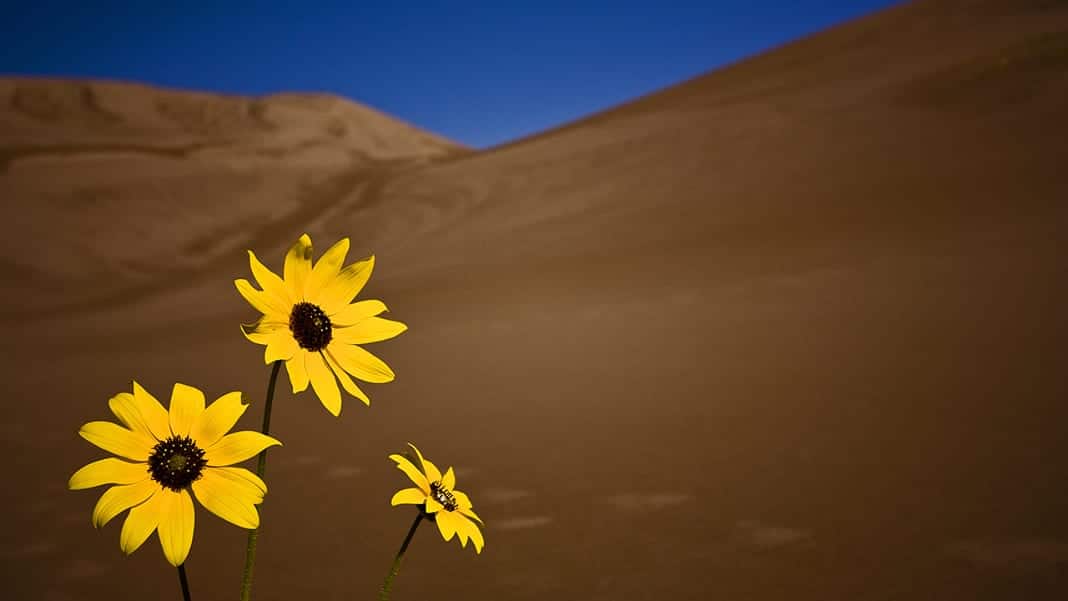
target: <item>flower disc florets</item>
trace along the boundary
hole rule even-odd
[[[458,505],[452,492],[443,486],[439,480],[430,484],[431,496],[443,506],[447,511],[454,511],[457,509]]]
[[[294,305],[289,320],[289,328],[300,347],[309,351],[316,352],[326,348],[332,338],[332,325],[330,319],[320,307],[314,304],[306,302],[301,302]]]
[[[177,492],[189,487],[192,483],[201,477],[203,469],[208,462],[204,458],[205,452],[197,446],[193,439],[187,436],[183,437],[174,436],[156,444],[148,460],[149,473],[152,478],[163,486]]]

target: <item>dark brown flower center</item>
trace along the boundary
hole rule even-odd
[[[326,348],[332,338],[332,326],[330,320],[323,310],[316,305],[305,302],[295,304],[290,315],[289,327],[300,347],[313,352],[317,352]]]
[[[165,487],[177,492],[186,488],[200,477],[207,461],[204,457],[204,450],[200,449],[190,437],[183,437],[173,436],[155,445],[148,459],[150,477]]]
[[[442,505],[447,511],[455,511],[458,507],[456,500],[452,492],[443,486],[440,481],[436,481],[430,484],[431,497]]]

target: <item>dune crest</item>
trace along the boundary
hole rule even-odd
[[[282,94],[255,98],[166,90],[144,85],[112,82],[9,78],[0,80],[0,195],[19,206],[21,226],[0,243],[0,272],[21,286],[21,297],[0,303],[7,320],[18,321],[80,307],[101,306],[166,289],[176,278],[185,278],[265,236],[278,245],[279,237],[269,234],[276,223],[287,235],[296,224],[322,214],[334,196],[342,196],[392,171],[468,154],[467,148],[348,100],[325,94]]]
[[[0,80],[0,126],[3,148],[8,161],[36,152],[114,147],[169,149],[216,146],[238,149],[246,145],[257,151],[270,150],[284,156],[304,146],[331,147],[374,160],[432,158],[465,152],[465,147],[348,100],[329,94],[278,94],[256,98],[166,89],[141,84],[100,81],[5,78]]]

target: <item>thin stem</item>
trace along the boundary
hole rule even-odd
[[[423,513],[421,509],[415,519],[395,558],[382,586],[379,599],[382,601],[388,601],[390,594],[393,581],[398,573],[405,552],[418,526],[423,518]]]
[[[272,370],[267,389],[263,423],[261,432],[266,435],[269,434],[271,413],[276,382],[277,378],[282,362],[281,360],[273,362]],[[257,475],[263,479],[265,473],[267,456],[267,449],[265,449],[258,455]]]
[[[251,594],[251,590],[259,528],[249,530],[246,554],[246,559],[242,582],[240,597],[241,601],[249,601]],[[262,429],[263,434],[269,434],[271,412],[276,382],[282,361],[275,361],[272,366],[272,370],[267,389]],[[257,475],[262,479],[266,471],[267,449],[263,449],[258,458]]]
[[[177,567],[179,579],[182,591],[183,599],[185,601],[191,601],[191,599],[187,577],[183,563]]]

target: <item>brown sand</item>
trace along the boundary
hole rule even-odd
[[[338,98],[295,96],[250,100],[115,84],[27,80],[0,81],[0,192],[9,226],[0,242],[6,419],[0,427],[5,521],[0,547],[8,599],[175,599],[178,585],[154,538],[128,559],[118,549],[120,520],[94,532],[88,517],[99,492],[67,492],[66,478],[99,453],[74,434],[83,422],[107,417],[105,400],[137,379],[165,399],[175,380],[199,386],[212,398],[235,388],[260,397],[269,369],[236,327],[256,315],[233,290],[232,278],[248,276],[247,247],[278,268],[286,245],[306,230],[320,247],[351,235],[354,257],[376,252],[379,263],[366,295],[383,300],[412,329],[394,341],[371,346],[398,372],[396,383],[370,388],[372,408],[348,398],[340,419],[329,417],[309,392],[292,397],[283,378],[273,428],[287,446],[271,455],[256,599],[371,599],[410,521],[410,510],[388,508],[388,497],[406,482],[385,457],[411,439],[442,463],[452,463],[488,525],[481,557],[421,528],[397,582],[395,599],[849,599],[1054,599],[1068,590],[1068,306],[1065,232],[1068,221],[1068,3],[1036,0],[922,1],[865,18],[588,119],[489,152],[475,153]],[[201,510],[189,570],[196,599],[236,598],[245,535]],[[240,424],[255,429],[262,412],[257,405]]]

